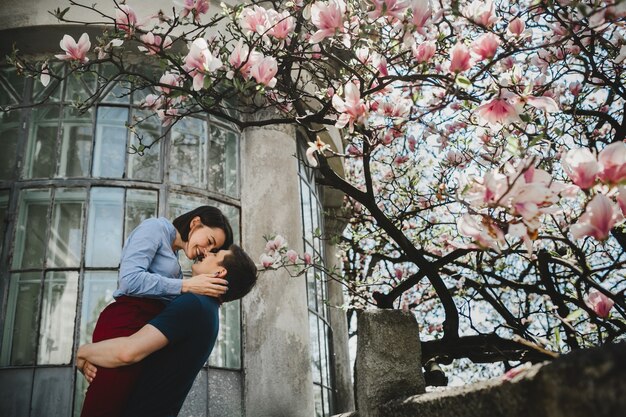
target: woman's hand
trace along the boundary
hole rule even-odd
[[[84,376],[88,383],[92,383],[92,382],[96,375],[97,367],[89,362],[82,358],[77,358],[76,364],[78,369]]]
[[[227,280],[215,277],[210,274],[200,274],[187,279],[182,280],[182,286],[181,293],[191,292],[196,294],[205,295],[213,297],[218,297],[226,293],[228,282]]]

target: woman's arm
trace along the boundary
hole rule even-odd
[[[164,347],[168,344],[168,339],[154,326],[147,324],[131,336],[115,338],[80,346],[77,355],[77,366],[80,368],[84,361],[103,367],[109,368],[113,368],[130,365],[138,362],[152,353]]]
[[[150,296],[169,296],[181,294],[182,280],[177,277],[171,277],[170,272],[161,274],[148,271],[162,245],[167,243],[167,232],[159,219],[150,219],[143,222],[133,231],[124,248],[120,264],[119,282],[120,292],[127,295]],[[172,250],[172,270],[179,266]]]

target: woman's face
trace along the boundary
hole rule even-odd
[[[185,245],[184,249],[186,256],[190,259],[201,260],[209,253],[217,250],[224,245],[226,238],[225,232],[220,228],[214,228],[203,225],[198,221],[194,226],[193,222],[188,236],[188,240]]]

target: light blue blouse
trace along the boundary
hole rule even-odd
[[[162,218],[151,218],[144,221],[132,231],[125,243],[121,256],[118,288],[112,296],[117,297],[124,295],[153,298],[170,301],[181,293],[183,273],[176,254],[172,248],[176,235],[176,229],[168,219]]]

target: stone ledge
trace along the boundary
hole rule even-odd
[[[383,415],[398,417],[524,417],[531,415],[535,417],[611,417],[623,415],[626,405],[626,342],[592,349],[573,352],[553,362],[542,365],[537,365],[510,381],[496,379],[449,390],[412,396],[402,400],[394,400],[384,405],[381,410]]]

